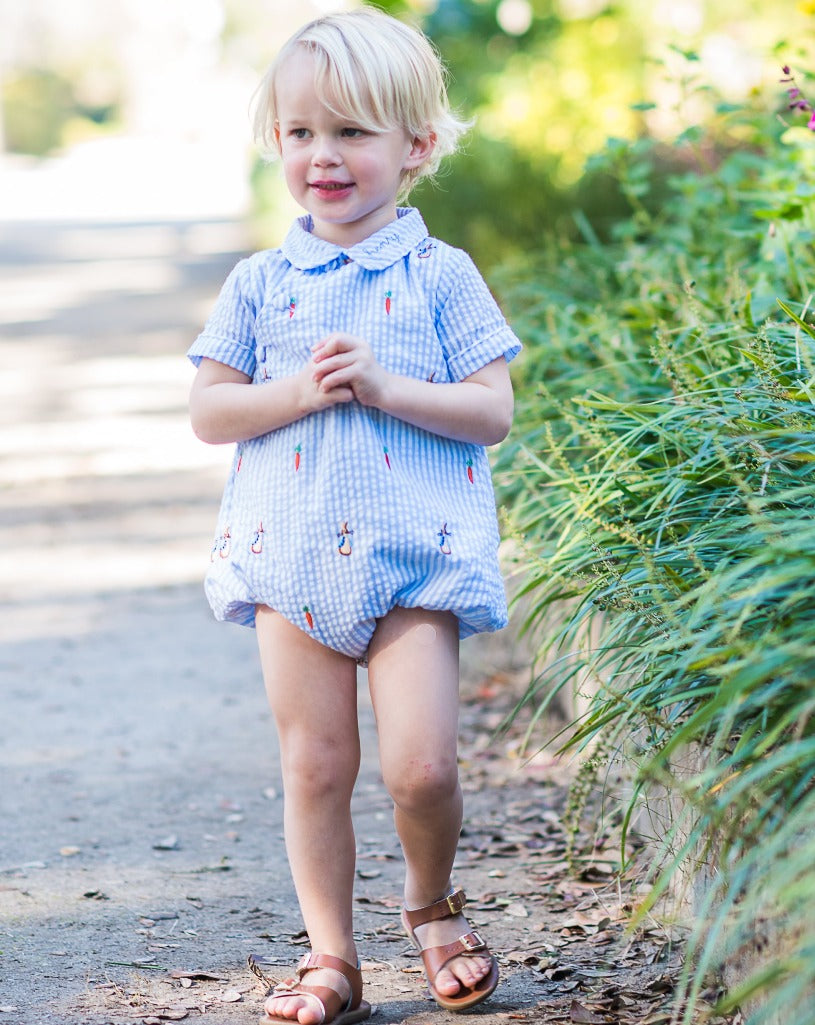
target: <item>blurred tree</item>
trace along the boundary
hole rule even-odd
[[[774,76],[781,63],[771,48],[785,37],[800,43],[812,21],[811,0],[722,0],[714,6],[701,0],[620,0],[613,4],[600,0],[382,0],[381,5],[397,16],[419,23],[439,48],[451,72],[451,102],[477,123],[461,154],[452,159],[436,184],[424,184],[414,195],[432,231],[470,250],[485,269],[520,251],[539,248],[551,234],[579,236],[578,221],[591,223],[599,233],[630,207],[612,178],[600,172],[585,173],[587,162],[612,137],[631,142],[644,135],[671,140],[685,127],[714,122],[714,107],[724,98],[738,105]],[[717,88],[697,86],[700,70]],[[685,157],[665,151],[668,166]]]
[[[72,105],[70,84],[57,72],[44,68],[20,69],[8,75],[3,85],[2,99],[5,146],[9,151],[40,156],[47,154],[61,144],[64,125],[70,116]]]

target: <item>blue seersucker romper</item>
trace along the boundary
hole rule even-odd
[[[353,401],[330,408],[238,445],[222,502],[205,588],[216,618],[253,626],[256,604],[268,605],[326,646],[363,660],[378,619],[396,605],[451,611],[458,617],[461,637],[506,625],[506,599],[498,561],[499,535],[487,454],[482,446],[447,439]],[[395,221],[346,251],[311,234],[308,215],[296,220],[280,249],[263,251],[238,263],[226,281],[205,328],[187,353],[196,365],[206,356],[252,376],[253,386],[298,373],[311,357],[312,345],[337,330],[363,337],[386,370],[438,383],[460,381],[497,358],[513,359],[521,347],[467,253],[430,237],[417,209],[403,208]]]

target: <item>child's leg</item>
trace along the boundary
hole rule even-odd
[[[406,861],[405,903],[410,910],[425,906],[447,894],[462,821],[462,798],[457,765],[458,711],[458,622],[452,614],[396,608],[381,620],[369,649],[369,681],[377,721],[383,776],[395,806],[394,818]],[[460,991],[460,983],[470,988],[490,972],[490,960],[485,957],[458,957],[439,973],[434,984],[442,994],[453,996]],[[423,947],[445,945],[467,932],[462,915],[417,927],[416,936]]]
[[[272,610],[259,606],[256,622],[265,686],[279,735],[284,793],[284,826],[289,863],[305,925],[313,951],[334,956],[356,965],[357,959],[352,930],[352,909],[355,866],[355,842],[349,806],[360,759],[356,693],[356,665],[353,660],[318,643]],[[268,998],[266,1011],[304,1023],[317,1022],[320,1016],[315,1002],[300,997]],[[335,972],[321,968],[308,974],[308,985],[327,985],[347,996],[347,983]]]

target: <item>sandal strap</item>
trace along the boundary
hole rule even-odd
[[[471,931],[448,944],[422,949],[420,953],[428,978],[434,981],[441,970],[456,957],[471,955],[481,955],[491,956],[484,940],[476,931]]]
[[[321,1023],[326,1021],[327,1011],[326,1004],[323,994],[339,999],[339,994],[325,987],[314,987],[301,984],[296,978],[290,978],[273,987],[268,995],[277,997],[288,996],[304,997],[316,1001],[321,1009]],[[347,1008],[340,1008],[340,1011],[347,1010]]]
[[[462,889],[458,889],[450,894],[443,897],[429,905],[422,908],[410,910],[405,907],[404,911],[405,919],[412,930],[427,923],[452,917],[461,913],[466,904],[466,894]]]
[[[359,967],[332,955],[310,952],[306,952],[297,964],[296,971],[298,983],[302,984],[303,977],[309,971],[320,968],[331,969],[344,977],[350,986],[350,997],[340,1010],[344,1011],[356,1009],[362,1000],[362,974]],[[324,986],[318,987],[306,987],[310,992],[328,990],[338,996],[338,992]]]

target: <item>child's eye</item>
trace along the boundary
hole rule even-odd
[[[295,128],[290,130],[290,136],[296,139],[304,139],[308,137],[308,130],[304,128]]]
[[[341,132],[341,136],[348,138],[358,138],[363,136],[366,134],[362,129],[353,127],[344,127]]]

